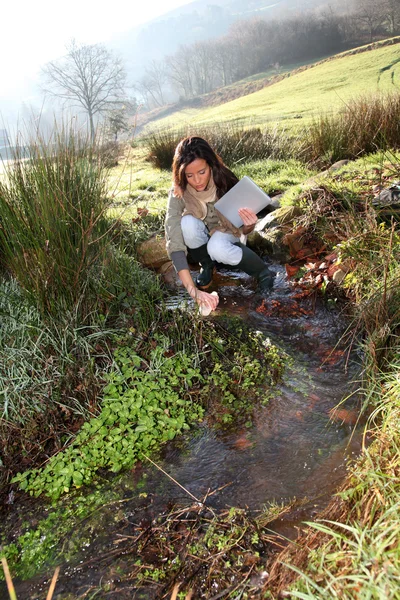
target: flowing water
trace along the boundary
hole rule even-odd
[[[119,536],[126,535],[128,526],[146,519],[151,520],[159,512],[176,503],[187,505],[193,502],[188,492],[200,500],[208,495],[207,504],[214,508],[233,506],[247,507],[256,514],[272,502],[284,503],[297,498],[297,508],[275,525],[275,529],[286,536],[293,537],[300,522],[313,517],[316,512],[325,506],[345,475],[348,462],[359,453],[361,441],[361,426],[356,427],[360,399],[357,394],[355,381],[360,368],[356,355],[347,353],[343,338],[348,323],[335,307],[330,309],[314,296],[303,299],[287,282],[282,267],[274,266],[277,275],[273,292],[263,298],[253,293],[238,275],[225,272],[219,282],[220,305],[218,311],[241,316],[255,329],[261,331],[288,353],[292,360],[281,383],[276,387],[269,402],[256,408],[252,427],[227,433],[213,430],[204,423],[165,448],[159,466],[189,492],[184,490],[152,465],[144,465],[118,476],[109,476],[109,489],[113,491],[113,500],[97,511],[89,536],[86,522],[82,534],[79,550],[62,568],[58,591],[71,591],[74,597],[101,581],[102,571],[94,559],[107,549],[113,548]],[[43,598],[43,580],[36,579],[29,584],[21,582],[16,586],[23,598]],[[176,295],[171,301],[171,308],[180,303]],[[339,410],[331,411],[345,399]]]

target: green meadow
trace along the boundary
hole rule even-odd
[[[396,44],[354,54],[344,53],[333,57],[313,66],[309,66],[303,71],[287,75],[283,80],[259,91],[218,106],[205,109],[185,109],[157,121],[153,121],[144,128],[144,134],[154,128],[174,128],[199,125],[206,126],[215,123],[223,123],[234,122],[247,125],[265,125],[269,123],[282,123],[292,126],[303,124],[322,112],[330,114],[338,111],[352,98],[379,92],[386,93],[400,90],[400,46]]]

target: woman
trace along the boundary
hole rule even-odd
[[[234,266],[257,278],[260,287],[264,289],[272,287],[273,276],[260,257],[240,242],[241,236],[250,233],[254,228],[257,218],[256,214],[248,208],[243,208],[238,211],[244,225],[238,229],[224,217],[214,206],[215,202],[237,183],[238,179],[224,164],[208,143],[200,137],[187,137],[178,144],[173,161],[173,189],[170,193],[165,224],[167,251],[182,282],[189,294],[200,306],[204,305],[214,310],[219,302],[218,296],[203,291],[211,284],[215,262]],[[195,285],[190,273],[186,256],[189,249],[192,258],[200,264],[201,269]]]

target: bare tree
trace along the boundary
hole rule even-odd
[[[152,83],[154,92],[160,105],[161,106],[165,104],[163,91],[165,85],[167,81],[167,75],[165,62],[163,61],[152,60],[146,68],[145,70],[146,74]]]
[[[185,98],[191,98],[194,94],[194,87],[192,63],[192,46],[180,46],[179,50],[174,54],[166,57],[166,61],[168,78],[172,85],[175,86],[182,91]]]
[[[400,0],[383,0],[383,10],[384,10],[389,31],[390,35],[395,35],[399,31],[400,25]]]
[[[167,72],[165,62],[153,60],[146,66],[144,75],[138,80],[134,82],[133,87],[141,96],[144,102],[149,108],[156,107],[160,107],[165,104],[164,95],[164,86],[167,81]]]
[[[386,17],[383,5],[375,0],[356,0],[356,14],[359,22],[363,24],[367,30],[369,35],[369,41],[372,42],[374,36],[384,22]]]
[[[212,45],[208,42],[195,42],[192,47],[192,53],[191,68],[193,75],[193,83],[194,93],[197,95],[201,95],[210,92],[215,87],[214,83],[215,77],[215,70],[216,63]]]
[[[226,86],[234,82],[235,78],[237,62],[237,58],[236,47],[233,41],[227,36],[225,36],[213,42],[211,46],[213,50],[215,63],[222,86]]]
[[[73,40],[67,48],[67,53],[63,58],[48,63],[42,70],[46,82],[43,88],[46,93],[54,97],[60,98],[70,105],[82,108],[88,115],[91,139],[95,138],[95,130],[94,119],[96,115],[101,114],[109,110],[124,97],[124,89],[126,81],[125,70],[119,58],[115,57],[103,44],[85,45],[79,45]]]

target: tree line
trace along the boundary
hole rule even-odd
[[[193,98],[252,75],[285,65],[310,60],[342,51],[350,47],[400,33],[400,0],[355,0],[351,12],[343,13],[330,8],[317,12],[297,15],[289,18],[269,21],[260,18],[235,22],[227,34],[214,40],[201,41],[180,47],[175,53],[162,60],[153,60],[147,65],[144,75],[134,83],[134,89],[147,109],[164,106],[169,88],[181,101]]]

